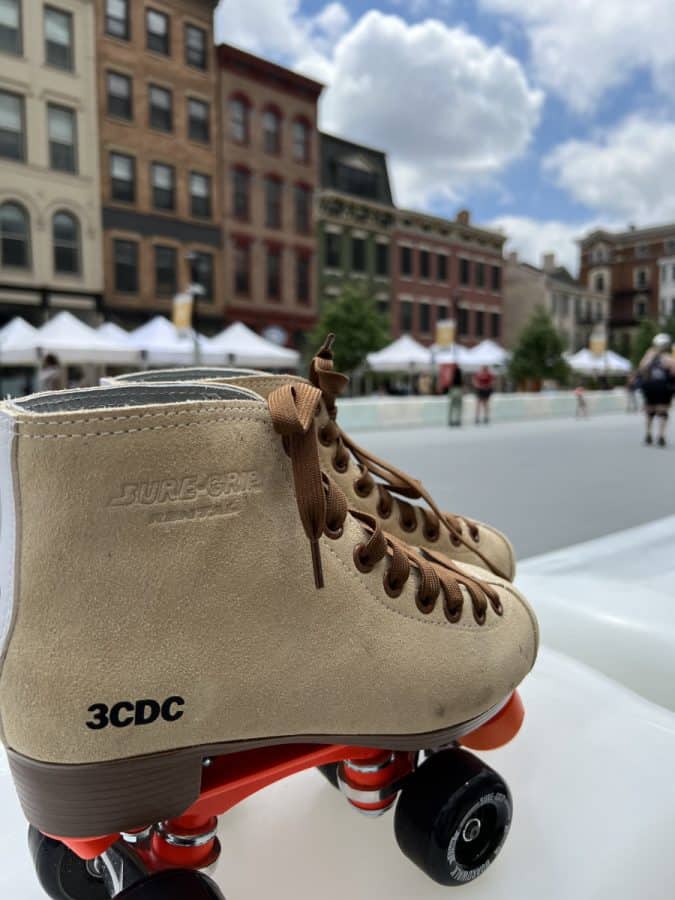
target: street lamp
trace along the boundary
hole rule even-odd
[[[192,309],[192,333],[194,348],[194,364],[197,368],[201,363],[201,348],[199,342],[199,338],[196,326],[197,318],[197,297],[205,295],[205,289],[199,281],[199,276],[196,265],[198,257],[195,252],[190,251],[184,256],[190,267],[190,282],[187,288],[187,292],[190,297]]]

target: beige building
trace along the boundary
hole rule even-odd
[[[39,324],[53,309],[66,308],[95,311],[100,303],[103,276],[97,122],[96,78],[94,62],[95,34],[93,0],[55,0],[48,4],[35,0],[0,0],[0,299],[3,321],[18,313]]]
[[[573,278],[566,268],[557,265],[553,254],[544,255],[540,269],[518,259],[517,253],[510,253],[504,267],[503,304],[503,343],[508,348],[514,348],[520,333],[536,307],[544,308],[550,315],[557,329],[565,338],[568,350],[573,352],[588,346],[591,334],[596,329],[607,328],[609,319],[609,299],[608,294],[592,290]]]

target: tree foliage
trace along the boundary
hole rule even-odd
[[[660,331],[657,323],[650,319],[643,319],[639,326],[632,343],[631,356],[631,361],[636,368],[650,345],[655,335]]]
[[[368,353],[378,350],[385,346],[390,339],[390,327],[387,319],[378,309],[375,301],[363,286],[346,284],[338,298],[325,303],[319,321],[309,338],[309,346],[313,352],[322,344],[327,334],[333,332],[336,337],[334,348],[335,368],[348,374],[364,363]]]
[[[516,383],[537,382],[547,379],[565,382],[569,369],[562,355],[565,344],[563,336],[557,331],[549,314],[542,308],[537,308],[532,314],[519,336],[510,364],[510,374]]]

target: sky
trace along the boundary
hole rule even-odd
[[[289,66],[326,84],[318,109],[321,129],[388,151],[394,198],[399,205],[453,217],[459,208],[470,208],[474,223],[502,229],[509,239],[506,247],[536,265],[544,252],[552,252],[575,273],[579,266],[576,239],[595,227],[621,228],[675,221],[675,2],[671,0],[346,0],[222,0],[216,12],[216,38]]]

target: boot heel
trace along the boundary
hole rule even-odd
[[[39,762],[7,749],[11,772],[22,807],[29,822],[44,833],[60,837],[83,838],[112,834],[137,828],[182,814],[199,796],[202,770],[201,756],[186,750],[92,764],[64,765]]]

